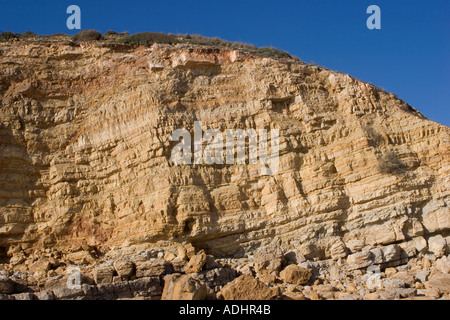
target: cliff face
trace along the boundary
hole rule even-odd
[[[0,243],[4,253],[50,248],[64,251],[74,247],[86,245],[104,250],[160,241],[189,242],[214,254],[225,255],[249,252],[277,237],[285,248],[299,248],[306,257],[323,259],[346,247],[356,251],[367,245],[384,245],[402,242],[420,236],[447,235],[450,227],[450,129],[426,119],[417,111],[391,94],[347,75],[292,60],[278,60],[253,56],[238,51],[181,45],[154,45],[149,48],[105,45],[100,43],[76,46],[60,43],[9,42],[0,45]],[[175,165],[169,160],[175,143],[169,139],[176,129],[183,128],[193,132],[194,121],[201,121],[203,129],[279,129],[279,171],[273,175],[263,175],[251,165]]]

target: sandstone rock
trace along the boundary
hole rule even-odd
[[[177,248],[178,256],[179,259],[188,261],[189,259],[189,255],[188,257],[187,251],[185,247],[186,246],[181,246],[180,244]],[[190,251],[191,256],[193,256],[193,255]],[[194,255],[195,253],[195,248],[194,250]]]
[[[113,264],[114,268],[118,275],[120,277],[123,279],[127,279],[134,274],[135,269],[135,265],[132,261],[124,260],[116,260]]]
[[[298,264],[302,263],[306,261],[306,259],[302,253],[301,254],[300,250],[294,250],[287,252],[284,256],[285,260],[287,264]]]
[[[414,273],[415,280],[416,279],[422,283],[425,283],[426,279],[427,280],[430,273],[430,271],[428,270],[421,270]]]
[[[415,282],[414,287],[414,288],[419,289],[425,289],[425,286],[420,282]]]
[[[348,256],[347,258],[347,262],[349,266],[350,269],[359,269],[364,268],[369,266],[373,263],[372,258],[372,253],[368,251],[364,251],[364,252],[355,253]]]
[[[99,266],[94,269],[93,274],[95,282],[95,283],[100,284],[107,284],[112,283],[113,279],[114,272],[114,268],[111,266]]]
[[[392,267],[388,268],[386,268],[384,272],[385,273],[387,277],[391,277],[393,275],[397,273],[397,269]]]
[[[423,237],[416,237],[418,238],[414,238],[412,241],[414,244],[417,251],[423,253],[427,250],[427,242],[425,238]]]
[[[176,255],[174,253],[170,252],[166,252],[164,255],[164,260],[171,262],[172,261],[176,258]]]
[[[14,290],[14,283],[11,279],[5,278],[0,278],[0,294],[11,294]]]
[[[365,294],[364,298],[368,300],[378,300],[380,297],[381,296],[377,293],[367,293],[369,294]]]
[[[280,271],[285,260],[283,252],[276,244],[271,246],[265,247],[258,249],[254,256],[255,268],[256,272],[261,275],[267,275],[273,272],[278,273]]]
[[[382,283],[381,274],[379,273],[375,273],[371,275],[370,275],[366,281],[366,287],[370,290],[380,289],[383,287]]]
[[[397,288],[399,289],[394,289],[393,291],[395,294],[395,299],[403,299],[413,297],[416,293],[416,289],[414,288]]]
[[[347,246],[352,253],[355,253],[360,251],[364,248],[365,244],[363,240],[357,239],[351,239],[347,241]]]
[[[434,298],[431,298],[423,296],[413,296],[408,298],[402,299],[405,300],[434,300]]]
[[[337,266],[333,266],[328,269],[329,275],[329,279],[332,281],[339,281],[343,279],[344,279],[345,275],[341,269],[343,269]]]
[[[90,252],[86,251],[77,251],[79,252],[68,253],[66,257],[69,262],[76,265],[91,264],[95,262],[95,259]]]
[[[296,292],[284,292],[280,298],[280,300],[306,300],[306,298],[302,293]]]
[[[225,285],[236,278],[236,270],[226,267],[224,268],[219,268],[208,270],[203,271],[198,273],[191,274],[193,278],[198,279],[207,284],[207,286],[212,288],[221,287]]]
[[[308,283],[311,277],[311,271],[305,268],[295,265],[290,265],[280,272],[280,278],[283,282],[292,284],[301,285]]]
[[[284,292],[293,292],[298,291],[297,288],[302,286],[298,286],[294,284],[288,284],[286,288],[286,291]]]
[[[400,260],[401,254],[400,248],[397,244],[393,244],[388,246],[377,248],[370,250],[372,257],[373,263],[378,264],[387,263],[395,261]]]
[[[402,271],[397,273],[392,276],[392,279],[398,279],[403,281],[407,286],[412,287],[414,286],[415,282],[415,277],[411,274],[405,271]]]
[[[438,257],[445,255],[447,245],[446,242],[445,238],[444,238],[440,235],[435,235],[437,236],[429,237],[428,242],[429,250],[435,254]]]
[[[334,299],[334,296],[337,290],[335,287],[329,284],[321,284],[314,287],[313,288],[314,291],[317,292],[322,299],[329,300]]]
[[[270,300],[276,296],[276,292],[268,287],[263,283],[257,279],[251,276],[247,275],[241,275],[241,276],[232,281],[222,288],[218,295],[219,296],[223,297],[224,300]]]
[[[238,268],[238,272],[240,272],[242,274],[251,275],[249,276],[254,276],[254,271],[251,266],[247,265],[244,266],[240,268]]]
[[[380,296],[380,300],[394,300],[397,296],[395,290],[391,289],[386,291],[384,290],[378,291],[378,293]]]
[[[331,246],[330,251],[331,257],[336,260],[340,258],[345,258],[347,255],[347,249],[345,245],[342,241],[337,241]]]
[[[349,284],[346,288],[347,292],[352,293],[358,293],[358,290],[355,285],[351,284]]]
[[[70,289],[66,287],[62,287],[55,289],[52,291],[54,296],[56,300],[72,300],[83,297],[84,292],[81,288],[77,289]]]
[[[390,289],[403,288],[405,287],[405,283],[403,280],[399,279],[384,279],[382,282],[382,284],[384,288],[389,290]]]
[[[32,264],[29,268],[30,272],[34,273],[36,272],[40,273],[45,274],[50,270],[52,266],[48,259],[40,259]]]
[[[207,260],[207,256],[203,250],[202,249],[199,253],[191,257],[188,263],[185,267],[184,272],[187,273],[197,273],[201,271]]]
[[[438,289],[430,288],[428,289],[419,289],[417,290],[417,294],[420,296],[424,296],[428,299],[439,299],[441,294],[440,295],[440,291]]]
[[[164,275],[169,274],[172,272],[172,267],[170,263],[166,261],[162,260],[156,260],[152,261],[148,261],[136,263],[136,276],[137,278],[148,277],[160,277]]]
[[[37,300],[37,297],[32,293],[28,293],[22,293],[14,294],[14,300]]]
[[[34,293],[34,294],[37,300],[53,300],[55,299],[54,295],[52,291],[41,291]]]
[[[184,244],[183,247],[186,254],[187,260],[191,259],[196,253],[196,249],[195,248],[191,243],[186,243],[188,244]],[[180,252],[181,248],[178,252],[180,253],[178,254],[184,255]]]
[[[400,258],[400,248],[397,244],[394,244],[384,247],[381,248],[383,256],[383,262],[390,262],[401,259]]]
[[[422,268],[426,270],[430,269],[431,268],[431,264],[430,260],[425,257],[422,260]]]
[[[204,269],[208,270],[220,268],[222,267],[222,265],[214,259],[214,257],[210,255],[207,255],[205,264],[204,265]]]
[[[207,295],[207,288],[205,284],[189,275],[172,274],[165,277],[165,283],[161,299],[164,300],[202,300],[206,299]]]
[[[133,280],[128,282],[129,289],[133,294],[133,298],[141,298],[155,300],[159,300],[161,297],[163,289],[161,279],[158,275],[153,277],[145,277]]]
[[[174,273],[180,273],[184,272],[185,266],[186,268],[187,261],[178,257],[172,261],[171,262],[171,263],[173,270]]]
[[[440,231],[448,230],[450,226],[450,210],[447,206],[443,206],[436,203],[431,202],[424,206],[422,210],[422,222],[424,226],[430,233],[434,233]]]
[[[346,292],[346,293],[341,292],[337,295],[337,299],[340,300],[362,300],[363,298],[358,294],[354,294]]]
[[[438,290],[442,294],[450,292],[450,274],[435,274],[430,276],[429,280],[425,284],[426,288],[434,289]]]
[[[446,274],[450,273],[450,260],[449,256],[444,256],[440,259],[436,260],[434,267],[435,268],[441,272],[445,274]]]
[[[322,300],[321,296],[316,292],[314,292],[310,294],[309,299],[312,300]]]

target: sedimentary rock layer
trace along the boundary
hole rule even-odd
[[[0,245],[3,253],[52,247],[63,250],[84,245],[107,251],[111,247],[126,247],[159,241],[188,242],[217,255],[244,254],[279,237],[284,248],[299,248],[307,258],[327,258],[351,247],[355,252],[364,247],[400,243],[419,236],[447,235],[450,227],[450,128],[428,120],[405,102],[379,88],[346,75],[296,60],[263,58],[233,50],[183,45],[154,45],[150,48],[96,43],[76,45],[59,42],[16,42],[0,44]],[[173,165],[171,152],[175,144],[170,138],[175,129],[185,128],[193,133],[194,121],[201,121],[203,129],[278,129],[280,134],[279,171],[273,175],[262,175],[255,164],[223,165]]]

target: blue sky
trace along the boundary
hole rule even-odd
[[[450,18],[450,0],[322,0],[318,1],[288,0],[230,0],[226,1],[202,0],[191,1],[151,0],[144,1],[82,0],[41,0],[0,0],[0,30],[18,32],[32,31],[39,34],[65,33],[72,34],[77,33],[66,28],[66,8],[72,4],[80,5],[82,18],[81,29],[96,29],[102,32],[113,30],[118,32],[127,31],[131,33],[147,31],[197,34],[253,44],[257,46],[272,46],[289,52],[307,62],[313,61],[319,65],[348,74],[394,93],[431,119],[450,126],[449,94],[450,82]],[[374,4],[381,8],[381,30],[369,30],[366,26],[366,21],[369,16],[366,12],[367,7]]]

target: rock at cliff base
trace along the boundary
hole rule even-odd
[[[296,265],[290,265],[280,272],[280,279],[285,283],[301,285],[308,283],[312,275],[310,270]]]
[[[255,268],[256,272],[261,275],[266,275],[270,274],[274,272],[277,274],[281,270],[282,266],[285,261],[284,253],[279,247],[275,245],[270,245],[272,246],[263,247],[259,249],[255,252],[254,258]]]
[[[194,278],[190,275],[172,274],[165,277],[165,283],[162,295],[161,300],[202,300],[206,299],[208,293],[206,285],[199,280]]]
[[[166,261],[162,260],[152,260],[154,261],[136,262],[136,277],[140,278],[143,277],[149,277],[162,276],[171,273],[173,269],[170,263]]]
[[[107,284],[112,283],[113,279],[114,272],[114,268],[111,266],[99,266],[94,269],[93,274],[95,282],[95,283],[100,284]]]
[[[14,283],[11,279],[5,278],[0,278],[0,294],[9,294],[13,292],[14,290]]]
[[[218,296],[223,298],[225,300],[269,300],[275,297],[278,293],[273,289],[269,288],[269,287],[259,280],[249,275],[242,275],[223,287]]]
[[[185,273],[197,273],[201,271],[207,260],[207,256],[205,252],[202,249],[200,252],[195,255],[191,257],[184,270]]]
[[[127,279],[131,276],[132,276],[135,270],[135,266],[133,262],[132,261],[124,260],[118,260],[114,262],[113,266],[119,277],[123,279]]]

